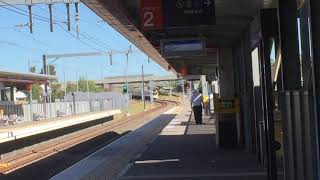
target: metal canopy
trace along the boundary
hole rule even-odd
[[[179,68],[187,66],[188,69],[193,68],[201,69],[201,72],[194,71],[201,74],[207,73],[214,74],[217,66],[217,52],[215,49],[222,47],[232,47],[234,43],[241,39],[244,29],[249,23],[253,21],[261,8],[273,6],[273,0],[215,0],[216,16],[216,25],[192,27],[174,28],[166,28],[158,30],[143,32],[140,31],[140,23],[139,0],[83,0],[81,1],[94,11],[98,15],[133,43],[140,49],[151,57],[159,64],[166,69],[173,67],[174,71],[175,72],[179,71]],[[205,38],[208,45],[210,50],[214,52],[209,53],[204,57],[193,57],[164,59],[160,54],[160,41],[164,39],[169,39],[171,38]]]
[[[0,71],[0,81],[12,81],[10,82],[17,81],[35,82],[40,81],[49,81],[54,80],[57,78],[54,76],[41,74],[29,73],[20,73],[16,72]]]

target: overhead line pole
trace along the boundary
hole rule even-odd
[[[29,25],[30,33],[33,33],[33,26],[32,11],[32,5],[28,5],[29,17]]]
[[[49,4],[48,6],[49,10],[50,20],[50,31],[53,32],[53,23],[54,25],[53,19],[52,8],[52,4]]]
[[[78,72],[76,72],[76,92],[79,92],[79,83]]]
[[[53,61],[48,64],[50,64],[55,61],[63,57],[66,58],[76,57],[93,56],[110,56],[110,62],[112,66],[112,55],[121,54],[125,54],[126,56],[126,65],[125,69],[126,79],[126,85],[128,89],[128,72],[127,74],[128,68],[128,64],[129,54],[132,53],[133,53],[131,46],[130,47],[128,51],[118,51],[100,52],[89,52],[77,53],[59,54],[44,54],[43,57],[43,69],[44,74],[47,74],[47,59],[54,59]],[[45,86],[45,90],[46,96],[48,92],[48,87],[46,83]],[[127,92],[126,99],[127,97],[127,101],[129,100],[129,96]],[[88,89],[88,78],[87,81],[87,91],[89,91]],[[47,96],[46,97],[45,102],[48,102]],[[79,88],[77,82],[77,89]],[[89,92],[88,93],[88,99],[89,97]]]
[[[46,55],[43,55],[43,74],[47,75],[47,60]],[[48,93],[48,86],[46,82],[45,85],[45,99],[44,100],[46,104],[48,101],[48,95],[47,97]]]
[[[67,23],[68,31],[71,31],[71,27],[70,14],[70,3],[68,3],[70,2],[66,3],[67,17]]]
[[[146,109],[146,103],[144,91],[144,68],[142,64],[142,97],[144,105],[144,112]],[[150,97],[151,99],[151,96]]]
[[[66,75],[65,71],[63,71],[64,76],[64,80],[65,92],[65,97],[67,94],[67,88]]]

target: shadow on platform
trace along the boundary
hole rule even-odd
[[[220,149],[216,147],[215,134],[215,129],[214,120],[204,116],[204,124],[200,125],[196,125],[193,117],[190,117],[190,111],[186,111],[182,114],[180,114],[166,126],[157,138],[143,154],[134,162],[132,166],[121,178],[122,180],[129,179],[181,179],[185,180],[194,179],[236,180],[266,180],[266,170],[256,161],[255,157],[243,151],[236,149],[232,150]],[[189,118],[185,118],[187,113],[189,113]]]

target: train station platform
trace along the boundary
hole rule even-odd
[[[172,109],[158,117],[141,128],[116,141],[62,172],[51,178],[51,180],[96,179],[116,179],[127,180],[150,179],[159,179],[163,180],[172,179],[204,179],[227,180],[262,180],[267,179],[265,169],[260,166],[254,157],[243,151],[239,150],[234,150],[220,149],[216,148],[214,120],[204,116],[204,124],[200,125],[196,125],[190,109],[190,105],[184,106]]]
[[[65,128],[80,124],[94,121],[99,119],[111,117],[117,114],[119,114],[122,112],[119,110],[112,110],[108,111],[104,111],[91,113],[86,113],[75,115],[62,117],[52,118],[47,119],[39,121],[34,121],[16,125],[3,127],[0,128],[0,143],[8,142],[11,141],[48,132]]]

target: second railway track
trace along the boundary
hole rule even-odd
[[[78,133],[75,133],[57,142],[49,143],[38,148],[35,148],[25,153],[19,154],[13,158],[4,161],[0,161],[0,173],[5,175],[12,172],[29,165],[63,151],[67,149],[90,140],[94,138],[102,135],[108,132],[116,130],[114,129],[119,129],[123,132],[125,132],[132,128],[132,126],[138,126],[143,124],[143,122],[138,122],[146,118],[154,116],[160,114],[173,105],[177,105],[178,103],[174,101],[166,101],[154,101],[161,105],[148,111],[143,112],[120,120],[116,120],[96,126],[95,127],[82,130]]]

